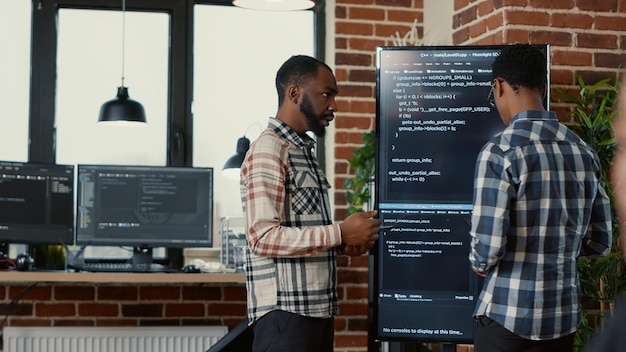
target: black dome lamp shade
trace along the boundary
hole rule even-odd
[[[140,122],[145,123],[146,121],[145,111],[142,105],[138,102],[129,98],[128,92],[128,88],[120,85],[117,92],[117,97],[103,104],[100,109],[99,122],[125,121],[134,122]]]
[[[250,146],[250,140],[244,136],[239,138],[237,142],[236,153],[227,160],[223,168],[222,173],[225,177],[232,179],[239,179],[240,170],[246,154]]]
[[[105,103],[101,106],[98,122],[107,122],[122,121],[146,123],[146,117],[144,108],[140,103],[129,98],[128,89],[124,84],[125,49],[125,24],[126,0],[122,0],[122,69],[121,86],[118,87],[116,99],[115,98]]]
[[[229,179],[240,180],[240,175],[241,167],[247,153],[250,147],[250,139],[246,137],[249,130],[252,126],[258,126],[261,131],[261,125],[255,122],[253,122],[247,129],[245,134],[237,140],[236,153],[229,158],[224,165],[222,171],[222,175]]]

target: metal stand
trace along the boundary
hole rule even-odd
[[[391,342],[382,342],[382,352],[432,352],[427,347],[420,343],[399,341],[395,341]],[[443,351],[446,352],[446,350]]]
[[[443,352],[456,352],[457,349],[455,348],[457,347],[456,344],[443,344]]]
[[[395,342],[383,342],[381,347],[381,352],[431,352],[431,350],[425,346],[419,343],[409,342],[397,341]],[[456,352],[457,345],[452,343],[445,343],[441,345],[442,347],[442,352]]]

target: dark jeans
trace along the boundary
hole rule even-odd
[[[306,317],[284,311],[276,310],[265,315],[256,322],[253,327],[254,333],[253,352],[332,352],[334,339],[334,323],[333,318],[316,318]]]
[[[480,316],[475,333],[474,340],[474,352],[566,352],[573,351],[573,346],[575,333],[557,339],[549,340],[531,340],[523,338],[509,331],[493,320],[485,316]]]

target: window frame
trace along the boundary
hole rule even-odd
[[[154,11],[167,13],[170,17],[170,39],[168,89],[166,159],[166,166],[193,166],[193,118],[192,114],[193,88],[193,10],[195,4],[233,6],[231,0],[126,0],[126,11]],[[31,46],[31,72],[29,114],[29,146],[28,155],[29,161],[54,163],[56,158],[55,137],[56,67],[57,63],[57,17],[59,8],[93,9],[121,11],[122,1],[100,0],[33,0]],[[315,56],[322,59],[325,55],[325,16],[325,6],[322,0],[314,8],[314,28]],[[324,140],[320,139],[317,150],[320,164],[325,169],[325,156]]]
[[[33,7],[33,22],[31,56],[32,73],[31,77],[29,145],[29,161],[55,163],[55,116],[57,48],[57,32],[56,25],[59,8],[95,9],[104,10],[121,10],[121,4],[114,4],[109,0],[39,0]],[[170,17],[170,42],[168,84],[168,116],[167,165],[176,166],[186,166],[191,160],[191,141],[192,120],[190,111],[191,99],[192,54],[191,49],[192,37],[188,35],[191,24],[186,20],[192,8],[186,0],[127,0],[126,11],[155,11],[167,13]]]
[[[122,0],[32,0],[31,58],[30,56],[31,70],[29,99],[28,161],[33,162],[56,163],[55,133],[57,45],[58,39],[57,25],[59,8],[66,8],[122,11]],[[193,166],[193,117],[192,112],[193,90],[193,32],[194,4],[232,6],[232,0],[126,0],[126,11],[164,12],[170,15],[170,40],[168,83],[166,166]],[[323,60],[325,56],[325,5],[323,0],[317,0],[317,5],[309,11],[314,11],[314,52],[316,57]],[[183,265],[183,250],[171,248],[167,250],[168,264],[174,267]],[[316,150],[320,167],[326,168],[324,138],[319,138]]]

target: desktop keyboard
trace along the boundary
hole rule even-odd
[[[78,271],[101,272],[118,272],[141,273],[158,273],[177,272],[177,270],[172,269],[164,265],[156,263],[144,264],[121,263],[103,262],[92,263],[68,264],[68,268]]]

